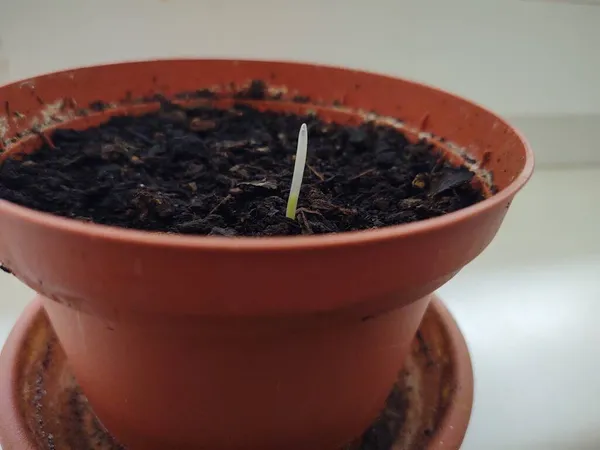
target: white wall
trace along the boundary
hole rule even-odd
[[[67,67],[127,59],[186,56],[248,57],[294,59],[357,67],[418,79],[467,96],[496,110],[522,128],[532,141],[540,164],[600,162],[600,149],[596,149],[595,133],[600,125],[600,8],[598,0],[578,0],[593,3],[589,5],[537,0],[295,0],[0,0],[0,79],[16,79]]]

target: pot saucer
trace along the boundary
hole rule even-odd
[[[0,442],[3,450],[125,450],[109,434],[95,416],[69,370],[64,353],[38,300],[27,307],[8,338],[0,358],[0,436]],[[468,350],[459,329],[448,311],[438,299],[434,299],[424,317],[402,373],[382,415],[361,440],[349,446],[347,450],[449,450],[459,448],[467,428],[473,399],[473,375]],[[396,440],[386,445],[381,441],[390,440],[391,432]]]

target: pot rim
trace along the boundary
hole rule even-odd
[[[7,338],[0,353],[0,392],[10,392],[4,399],[4,404],[0,410],[0,444],[7,446],[7,450],[15,449],[30,450],[38,450],[31,435],[22,422],[23,418],[20,413],[19,403],[17,397],[17,392],[19,381],[19,371],[21,364],[15,364],[22,356],[22,350],[29,332],[42,308],[41,302],[37,296],[28,304],[19,317]]]
[[[427,445],[427,450],[446,450],[450,448],[460,448],[468,429],[472,413],[474,398],[474,375],[472,361],[466,340],[456,320],[445,304],[435,295],[429,307],[433,310],[446,333],[447,347],[450,359],[453,363],[455,387],[451,395],[451,399],[443,416],[436,428]]]
[[[254,63],[281,63],[299,66],[311,66],[325,69],[341,69],[361,75],[376,76],[384,79],[401,81],[421,89],[437,91],[455,100],[468,103],[473,107],[493,117],[515,133],[525,151],[525,161],[522,170],[505,188],[480,202],[457,211],[437,217],[405,224],[395,225],[374,229],[308,236],[286,236],[264,237],[244,236],[236,237],[180,235],[131,229],[85,222],[59,216],[25,207],[0,199],[0,213],[9,214],[36,225],[53,228],[62,232],[121,243],[131,243],[149,246],[233,252],[309,250],[378,243],[437,231],[452,224],[463,222],[477,215],[483,214],[512,199],[524,186],[532,175],[534,167],[534,155],[527,141],[521,132],[487,108],[460,96],[427,84],[400,77],[395,77],[368,71],[326,65],[280,60],[269,60],[198,58],[160,59],[132,61],[110,64],[104,64],[80,67],[46,74],[8,84],[20,84],[40,78],[72,73],[77,70],[120,66],[130,64],[142,64],[150,62],[201,61],[234,61]]]

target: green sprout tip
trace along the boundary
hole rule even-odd
[[[306,124],[302,124],[299,133],[293,176],[286,211],[286,217],[295,221],[296,216],[296,212],[305,166],[307,155],[308,133]]]

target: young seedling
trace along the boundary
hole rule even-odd
[[[299,133],[293,176],[286,211],[286,217],[295,220],[298,201],[306,162],[307,154],[308,133],[306,124],[302,124]]]

